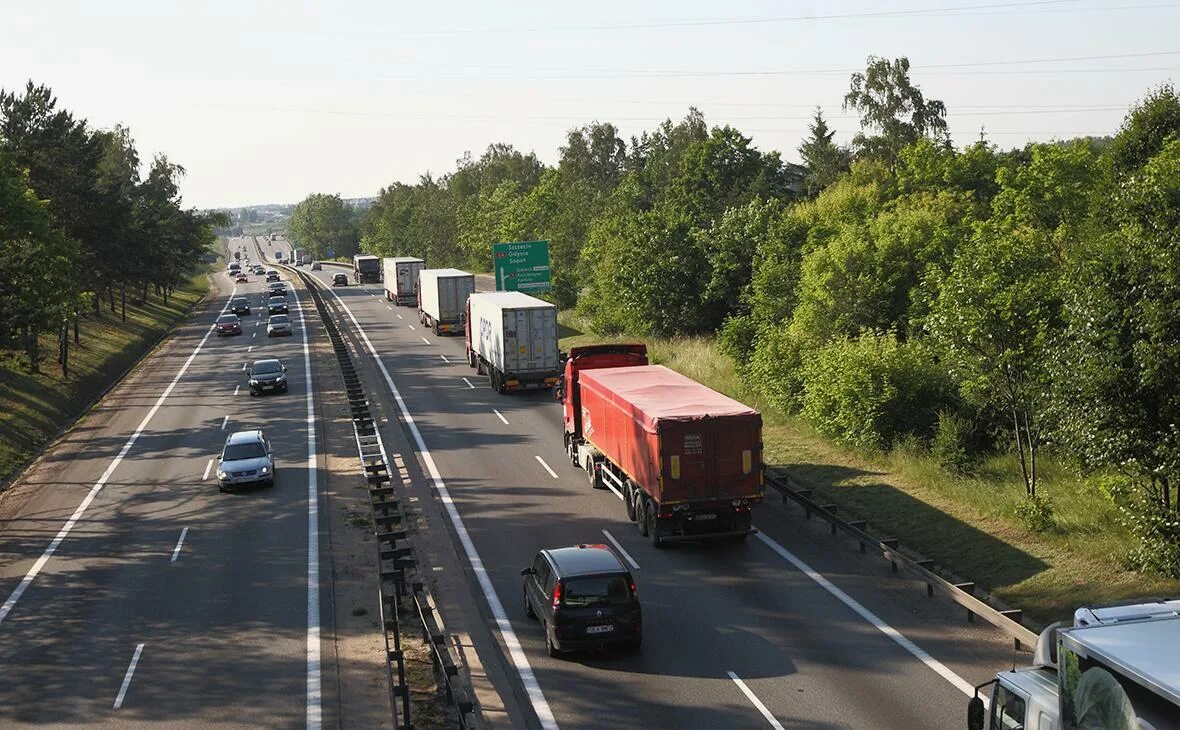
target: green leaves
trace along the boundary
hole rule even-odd
[[[298,248],[308,248],[315,258],[326,258],[329,250],[337,257],[350,257],[357,252],[358,236],[357,223],[352,212],[338,195],[312,194],[296,205],[288,222],[288,231]]]

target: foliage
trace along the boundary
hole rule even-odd
[[[887,449],[906,436],[913,435],[924,441],[933,436],[939,412],[954,403],[953,386],[946,373],[932,358],[930,352],[916,343],[900,341],[891,334],[880,335],[866,334],[859,338],[838,340],[824,346],[810,356],[803,365],[804,377],[803,414],[823,434],[838,441],[870,450]]]
[[[890,164],[896,161],[902,149],[924,137],[942,138],[946,131],[946,108],[942,101],[925,99],[920,90],[911,83],[909,76],[910,61],[905,56],[892,61],[883,58],[869,57],[866,72],[852,74],[849,90],[844,97],[844,109],[856,109],[861,114],[861,129],[877,132],[873,137],[862,131],[852,140],[861,155],[882,160]]]
[[[314,258],[350,257],[358,251],[358,233],[356,223],[350,210],[339,195],[312,194],[296,205],[288,221],[288,234],[298,248],[308,249]]]
[[[849,149],[833,142],[835,130],[829,128],[823,116],[821,108],[817,107],[809,127],[810,137],[804,140],[798,149],[801,158],[807,171],[804,180],[804,190],[809,197],[814,197],[835,182],[841,174],[847,172],[851,165],[853,155]]]
[[[795,335],[785,325],[760,329],[754,344],[745,378],[754,384],[772,406],[784,413],[795,414],[803,410],[804,380],[803,362],[809,354],[809,344]]]
[[[1052,504],[1046,497],[1039,495],[1027,495],[1016,503],[1014,512],[1019,522],[1027,529],[1032,532],[1045,532],[1052,528],[1054,524]]]
[[[951,411],[941,410],[938,414],[936,430],[930,444],[930,453],[942,467],[952,474],[965,475],[972,473],[976,461],[971,451],[972,433],[972,425],[970,421]]]
[[[1113,141],[1110,154],[1115,169],[1121,174],[1131,173],[1141,168],[1170,141],[1180,138],[1180,99],[1173,85],[1165,84],[1153,90],[1131,110]]]

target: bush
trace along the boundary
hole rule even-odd
[[[1025,497],[1016,504],[1015,511],[1017,518],[1025,528],[1032,532],[1043,532],[1049,530],[1054,525],[1052,505],[1048,499],[1037,495]]]
[[[973,425],[966,419],[950,411],[939,410],[936,429],[931,444],[931,454],[942,467],[952,474],[967,475],[974,471],[975,459],[971,451]]]
[[[926,442],[933,436],[940,411],[954,404],[954,389],[948,375],[920,345],[913,342],[900,342],[892,335],[866,334],[857,339],[836,341],[809,355],[803,367],[803,414],[821,433],[840,442],[868,449],[886,449],[908,434]]]
[[[805,350],[804,343],[793,335],[784,324],[777,327],[764,329],[755,340],[752,357],[746,370],[748,382],[765,397],[771,405],[784,413],[793,414],[800,412],[803,405],[803,379],[802,366]]]
[[[1136,544],[1123,558],[1124,565],[1132,569],[1167,577],[1180,578],[1180,516],[1141,491],[1136,491],[1120,510],[1123,524],[1136,539]]]
[[[718,335],[718,347],[722,352],[733,360],[736,370],[744,381],[748,381],[751,360],[757,339],[757,329],[751,317],[747,315],[737,315],[727,318],[724,322]]]

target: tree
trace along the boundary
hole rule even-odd
[[[297,205],[288,221],[288,232],[299,248],[308,248],[316,258],[328,258],[330,250],[333,256],[352,256],[357,250],[358,234],[356,222],[351,212],[338,195],[311,194]]]
[[[805,191],[808,197],[815,197],[851,167],[852,155],[848,149],[833,142],[835,130],[829,129],[820,107],[816,107],[813,119],[809,126],[810,137],[804,140],[798,149],[802,160],[807,171],[804,180]]]
[[[909,76],[910,63],[907,57],[891,60],[870,56],[865,72],[852,74],[849,90],[844,97],[843,109],[855,109],[861,116],[861,129],[874,131],[876,135],[870,136],[863,131],[854,136],[853,144],[861,155],[878,158],[892,165],[903,148],[925,137],[937,139],[944,138],[946,133],[945,106],[941,100],[926,100],[919,89],[911,83]]]
[[[1142,167],[1170,141],[1180,137],[1180,98],[1171,84],[1165,84],[1153,90],[1129,112],[1111,146],[1111,157],[1116,171],[1121,174],[1133,173]]]

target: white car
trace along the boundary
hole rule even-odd
[[[282,336],[289,336],[293,334],[292,326],[289,315],[285,314],[275,314],[268,317],[267,328],[267,337]]]

